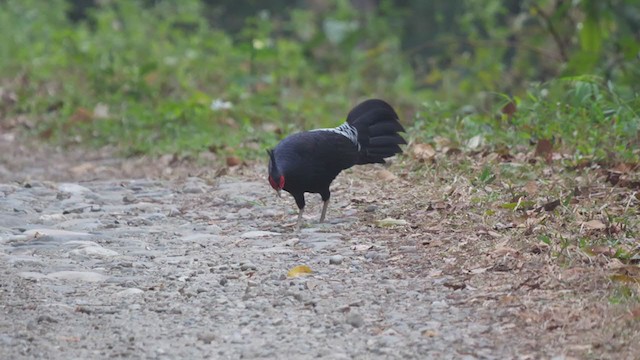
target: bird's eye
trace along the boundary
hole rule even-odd
[[[279,188],[282,189],[283,189],[285,184],[285,180],[284,176],[280,176],[279,183]]]

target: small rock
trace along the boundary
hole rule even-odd
[[[335,265],[339,265],[343,262],[343,258],[344,259],[342,255],[332,255],[329,260],[329,264]]]
[[[166,215],[165,215],[161,213],[154,213],[146,215],[145,214],[145,219],[152,222],[157,221],[161,221],[166,219]]]
[[[238,211],[238,215],[241,217],[247,217],[251,215],[252,214],[252,210],[248,208],[243,208]]]
[[[206,344],[211,344],[215,339],[215,334],[208,332],[204,332],[206,333],[201,333],[197,335],[197,339],[201,341]]]
[[[36,281],[46,277],[46,275],[40,273],[28,271],[24,271],[26,272],[21,272],[17,274],[19,276],[25,279],[30,280]]]
[[[87,206],[80,206],[78,207],[70,208],[63,210],[63,215],[72,214],[79,214],[83,213]]]
[[[98,246],[88,246],[81,248],[72,250],[69,254],[76,255],[83,255],[93,257],[109,257],[116,256],[119,254],[115,251]]]
[[[275,236],[280,235],[280,233],[267,231],[250,231],[242,234],[241,237],[246,239],[250,238],[254,238],[270,236]]]
[[[60,222],[65,221],[68,219],[62,214],[58,213],[56,214],[44,214],[39,217],[39,220],[46,222],[50,221],[53,222]]]
[[[48,315],[41,315],[36,319],[37,323],[47,322],[52,323],[56,323],[59,321],[55,319]]]
[[[202,188],[202,187],[197,184],[196,184],[190,183],[192,184],[188,184],[183,188],[183,192],[185,193],[192,194],[199,194],[204,192]]]
[[[39,238],[46,235],[47,236],[56,237],[60,236],[61,237],[72,237],[85,236],[89,236],[92,234],[87,233],[70,231],[54,229],[32,229],[24,232],[23,234],[29,237],[35,238]]]
[[[373,205],[369,205],[363,210],[366,212],[375,212],[377,210],[377,206]]]
[[[240,265],[240,270],[243,271],[253,270],[257,270],[257,267],[253,264],[249,263],[245,263]]]
[[[113,295],[116,297],[126,297],[143,294],[145,292],[144,291],[138,288],[129,288],[118,292]]]
[[[69,183],[63,183],[58,186],[58,191],[74,194],[80,194],[84,193],[91,192],[91,190],[83,186],[77,184]]]
[[[70,271],[58,271],[60,272],[49,273],[46,277],[50,279],[69,280],[75,280],[89,282],[98,282],[106,280],[108,277],[104,275],[98,273],[92,272]]]
[[[399,252],[406,253],[414,253],[417,251],[417,247],[415,246],[402,246],[398,247]]]
[[[364,325],[364,321],[363,317],[359,314],[355,312],[352,311],[347,314],[346,319],[346,323],[351,325],[356,328],[358,328]]]
[[[131,204],[137,202],[137,198],[133,195],[127,195],[123,197],[122,200],[124,204]]]
[[[167,216],[170,217],[175,217],[180,215],[183,213],[177,207],[174,207],[170,208]]]
[[[437,308],[447,308],[449,306],[446,301],[442,300],[440,301],[436,301],[432,302],[432,307]]]
[[[369,251],[371,252],[367,252],[364,257],[367,259],[373,260],[376,261],[385,260],[389,258],[389,253],[383,252],[379,252]]]

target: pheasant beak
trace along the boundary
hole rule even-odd
[[[276,191],[277,193],[277,197],[279,197],[280,199],[281,195],[281,189],[277,189]]]

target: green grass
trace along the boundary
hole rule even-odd
[[[460,87],[458,95],[418,86],[417,78],[400,46],[400,38],[385,20],[372,16],[364,20],[343,1],[327,16],[333,27],[323,27],[315,13],[295,9],[285,21],[276,22],[265,12],[247,20],[243,32],[231,35],[213,26],[203,17],[201,1],[191,0],[178,3],[161,1],[145,6],[136,1],[112,1],[91,10],[88,19],[75,24],[66,18],[66,1],[7,0],[0,6],[0,84],[5,94],[11,94],[17,101],[0,103],[0,124],[12,118],[27,119],[28,135],[64,145],[115,146],[125,155],[144,154],[215,152],[230,153],[249,158],[263,155],[262,149],[273,146],[280,138],[297,130],[338,125],[355,102],[370,97],[383,97],[397,107],[412,139],[433,143],[438,136],[449,139],[454,148],[509,153],[531,150],[539,139],[550,139],[569,165],[586,161],[639,161],[640,99],[627,86],[620,92],[612,82],[596,76],[561,78],[541,84],[524,84],[508,96],[488,89],[478,94],[476,87]],[[494,79],[500,76],[500,67],[487,67],[485,72],[469,76]],[[211,109],[215,101],[231,103],[229,109]],[[478,182],[489,182],[491,173],[478,173]],[[470,148],[469,139],[480,139],[479,148]],[[510,102],[516,105],[516,111],[501,111]],[[478,53],[482,62],[487,62],[486,51]],[[440,78],[447,80],[447,69],[441,69]]]

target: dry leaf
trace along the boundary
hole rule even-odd
[[[421,143],[413,145],[412,151],[415,159],[422,161],[432,160],[435,157],[436,153],[435,149],[429,144],[419,144]]]
[[[548,161],[551,160],[552,156],[553,148],[553,143],[551,140],[547,139],[540,139],[537,144],[536,147],[535,152],[535,156],[539,156],[544,158]]]
[[[585,222],[582,223],[582,227],[583,227],[588,230],[602,230],[606,229],[606,225],[599,220],[594,219],[589,221]]]
[[[378,171],[377,174],[376,174],[379,179],[386,181],[392,181],[397,179],[397,176],[391,172],[385,169]]]
[[[98,103],[94,108],[93,112],[93,116],[97,119],[104,119],[109,118],[110,114],[108,105],[102,103]]]
[[[469,272],[472,274],[480,274],[485,272],[492,267],[481,267],[479,268],[471,269]]]
[[[514,113],[516,112],[517,108],[517,107],[514,101],[510,101],[510,102],[503,106],[503,107],[501,110],[501,112],[511,118]]]
[[[491,254],[499,256],[510,255],[512,254],[517,256],[520,252],[518,250],[511,247],[505,246],[497,246],[491,253]]]
[[[409,223],[405,220],[399,219],[395,219],[389,217],[384,219],[376,221],[377,225],[380,227],[389,227],[406,225]]]
[[[85,163],[80,164],[71,168],[70,170],[74,175],[79,176],[87,174],[95,169],[95,165],[94,164],[89,162],[85,162]]]
[[[93,113],[92,111],[82,107],[78,108],[77,108],[70,118],[70,122],[75,123],[82,123],[91,121],[93,118]]]
[[[538,210],[543,209],[546,211],[552,211],[560,205],[561,203],[559,199],[556,199],[556,200],[549,202],[541,206]]]
[[[358,244],[352,247],[352,249],[356,251],[365,251],[373,248],[373,245],[367,244]]]
[[[422,336],[431,338],[434,337],[438,336],[438,333],[434,330],[429,329],[427,330],[423,330],[422,332]]]
[[[616,274],[609,277],[612,281],[628,283],[640,283],[640,279],[636,277],[624,274]]]
[[[538,186],[536,182],[537,181],[529,181],[524,187],[524,191],[528,193],[526,194],[533,196],[537,194],[538,190]]]
[[[436,136],[433,140],[438,148],[443,149],[441,148],[450,147],[448,146],[452,143],[451,142],[448,138],[445,138],[440,136]]]
[[[239,157],[235,156],[229,156],[226,158],[226,162],[227,166],[231,167],[240,165],[242,162],[242,161]]]
[[[273,123],[266,123],[262,124],[262,126],[263,131],[270,133],[281,134],[282,132],[282,130],[277,124]]]
[[[592,254],[597,255],[604,255],[610,257],[614,257],[616,253],[616,249],[611,247],[605,246],[594,246],[589,249],[589,250]]]
[[[288,277],[295,277],[304,276],[312,273],[312,271],[310,267],[306,265],[299,265],[290,269],[287,274]]]
[[[633,308],[630,312],[631,317],[636,320],[640,319],[640,306],[636,306],[638,307]]]
[[[484,139],[482,135],[476,135],[467,141],[466,145],[469,150],[476,150],[480,148],[483,144],[484,143]]]

